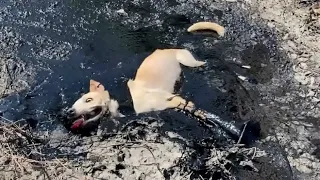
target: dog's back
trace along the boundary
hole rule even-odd
[[[143,61],[137,72],[135,80],[137,82],[142,82],[144,87],[154,89],[160,89],[168,92],[173,93],[174,89],[174,85],[179,78],[181,73],[181,68],[179,63],[180,63],[186,66],[193,67],[198,67],[206,63],[201,61],[196,61],[195,59],[189,51],[184,49],[164,49],[162,50],[158,49],[155,51]]]
[[[165,50],[157,50],[145,59],[139,68],[136,75],[135,82],[143,82],[143,86],[147,88],[154,89],[159,89],[171,92],[173,91],[175,82],[178,79],[181,72],[181,69],[178,61],[176,61],[176,49],[167,49]]]

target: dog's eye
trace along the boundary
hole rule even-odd
[[[93,100],[92,98],[88,98],[84,101],[87,103]]]

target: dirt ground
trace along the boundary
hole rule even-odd
[[[147,179],[260,179],[288,179],[315,180],[320,179],[320,72],[320,2],[292,0],[279,1],[271,0],[222,0],[213,2],[208,0],[128,1],[101,2],[72,1],[68,4],[62,1],[48,1],[44,3],[11,0],[0,3],[0,62],[1,66],[0,89],[1,96],[0,105],[0,179]],[[186,85],[187,95],[196,97],[200,93],[199,103],[223,117],[246,120],[252,117],[260,122],[263,130],[263,138],[250,147],[242,146],[218,129],[210,130],[182,114],[171,111],[142,116],[129,116],[125,119],[116,119],[103,121],[94,135],[84,137],[72,134],[64,127],[58,112],[70,105],[85,89],[86,81],[81,79],[103,76],[111,72],[112,68],[102,71],[100,63],[119,68],[110,78],[102,79],[106,82],[122,82],[115,77],[128,77],[123,72],[128,71],[133,72],[139,61],[125,61],[124,58],[141,59],[155,47],[187,47],[203,58],[212,59],[211,68],[190,73],[192,77]],[[224,38],[192,36],[185,35],[184,31],[191,22],[201,20],[213,20],[225,26],[227,34]],[[224,65],[231,61],[254,67],[251,71],[245,73],[255,78],[258,84],[239,81]],[[214,86],[207,91],[192,88],[201,76],[208,80],[202,86]],[[109,86],[117,98],[126,98],[118,89],[119,85]],[[107,21],[110,24],[106,27],[98,23]],[[101,70],[101,73],[96,73],[90,69]],[[104,37],[107,31],[113,36]],[[107,60],[111,58],[119,60],[115,62]],[[98,48],[110,43],[107,48]],[[208,93],[217,94],[213,98]],[[125,31],[126,27],[130,27],[130,31]],[[77,10],[68,12],[69,8]]]

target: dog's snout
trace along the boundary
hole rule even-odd
[[[75,109],[71,108],[67,111],[67,116],[70,117],[74,117],[76,113]]]

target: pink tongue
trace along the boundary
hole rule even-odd
[[[83,124],[84,120],[83,118],[77,120],[72,124],[71,128],[73,129],[77,129],[78,128]]]

